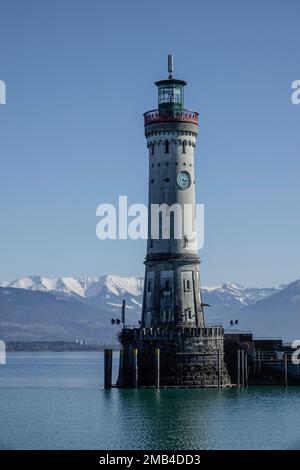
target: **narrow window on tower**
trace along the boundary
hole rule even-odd
[[[169,153],[169,142],[167,139],[165,142],[165,153]]]
[[[187,142],[185,141],[183,141],[182,153],[185,154],[186,154],[186,148]]]
[[[191,281],[188,279],[186,279],[184,285],[184,290],[187,292],[191,291]]]
[[[154,143],[152,143],[151,146],[151,155],[154,155]]]
[[[170,289],[170,281],[168,280],[166,280],[165,285],[165,290],[169,291]]]
[[[151,282],[152,281],[148,280],[148,292],[151,292]]]

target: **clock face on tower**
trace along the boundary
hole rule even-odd
[[[186,171],[182,171],[177,173],[177,183],[180,189],[185,190],[189,188],[191,184],[191,178],[190,174]]]

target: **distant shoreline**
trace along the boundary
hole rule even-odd
[[[45,352],[49,351],[54,352],[69,352],[88,351],[93,352],[102,351],[107,348],[115,350],[119,349],[118,345],[114,344],[110,344],[105,345],[101,344],[93,344],[77,342],[57,341],[7,341],[6,344],[6,352]]]

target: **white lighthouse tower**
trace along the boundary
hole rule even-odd
[[[195,150],[198,131],[198,113],[184,108],[184,88],[187,82],[173,78],[173,57],[169,54],[168,59],[169,78],[155,82],[158,89],[158,109],[149,111],[144,114],[145,132],[149,154],[149,200],[148,205],[149,223],[144,294],[142,320],[142,325],[148,327],[181,325],[203,327],[204,323],[200,289],[199,260],[197,252],[196,227],[195,174]]]
[[[200,288],[199,258],[197,251],[196,229],[195,174],[194,156],[198,131],[198,113],[184,108],[184,88],[187,82],[173,78],[173,58],[169,55],[168,60],[169,77],[155,83],[158,88],[158,108],[144,113],[145,133],[149,155],[149,222],[142,317],[140,326],[136,328],[123,327],[120,337],[121,346],[118,382],[118,387],[161,386],[206,387],[221,387],[230,385],[230,380],[224,360],[224,329],[220,326],[205,327]]]

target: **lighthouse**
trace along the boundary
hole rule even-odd
[[[158,101],[157,108],[144,113],[144,125],[149,161],[148,202],[148,230],[147,251],[145,259],[145,274],[142,315],[139,327],[131,328],[124,326],[120,335],[121,350],[117,386],[122,387],[223,387],[231,385],[224,359],[224,331],[222,326],[205,326],[200,284],[200,262],[197,249],[197,230],[195,189],[196,185],[195,164],[195,152],[198,133],[198,113],[185,108],[184,99],[185,81],[173,77],[173,56],[168,55],[168,78],[155,82],[158,93]]]
[[[143,301],[142,323],[143,327],[183,326],[192,327],[204,327],[204,322],[200,286],[199,258],[197,252],[195,179],[195,151],[198,132],[198,113],[184,108],[184,92],[186,81],[173,78],[173,56],[168,55],[168,78],[155,82],[158,92],[158,108],[144,113],[145,134],[149,156],[149,188],[148,211],[149,217],[144,296]]]

